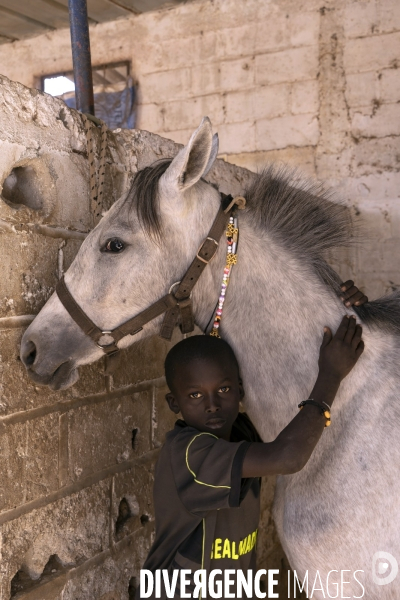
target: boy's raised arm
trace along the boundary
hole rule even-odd
[[[307,404],[285,428],[272,443],[254,443],[249,447],[243,462],[242,477],[254,477],[294,473],[302,469],[310,457],[325,427],[326,419],[323,415],[320,407],[328,409],[332,405],[341,381],[352,369],[363,352],[364,343],[361,339],[362,331],[361,326],[356,324],[356,319],[345,315],[334,337],[328,328],[325,329],[319,360],[319,376],[309,397],[321,406]]]

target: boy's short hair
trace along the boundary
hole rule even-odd
[[[178,365],[186,365],[195,360],[199,360],[206,359],[211,360],[220,358],[222,354],[231,362],[235,365],[239,375],[239,366],[235,355],[231,347],[226,341],[216,337],[207,335],[195,335],[182,340],[175,345],[167,354],[164,365],[167,384],[170,390]]]

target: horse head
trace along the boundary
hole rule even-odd
[[[65,276],[65,284],[77,304],[102,331],[110,331],[135,316],[167,293],[173,283],[179,281],[206,235],[220,204],[220,194],[202,179],[212,167],[218,152],[218,135],[213,136],[210,120],[205,117],[186,145],[173,159],[161,161],[154,167],[146,168],[138,173],[129,192],[118,200],[86,238]],[[78,366],[95,362],[103,356],[103,350],[83,332],[64,307],[55,292],[24,334],[21,346],[21,358],[31,379],[40,385],[47,385],[54,389],[64,389],[74,384],[79,377]],[[160,326],[161,317],[150,322],[134,337],[129,335],[120,340],[119,347],[124,348],[139,340],[154,334]]]

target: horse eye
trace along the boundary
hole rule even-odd
[[[114,253],[118,253],[122,252],[125,248],[125,246],[124,242],[117,238],[113,238],[109,240],[108,241],[105,246],[105,251],[108,252]]]

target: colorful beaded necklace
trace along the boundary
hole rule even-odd
[[[219,331],[223,308],[225,300],[227,287],[229,283],[233,265],[237,264],[237,253],[236,255],[238,239],[238,219],[234,216],[230,216],[226,232],[227,242],[227,249],[226,262],[223,275],[220,294],[214,320],[212,329],[210,333],[211,336],[220,337]]]

